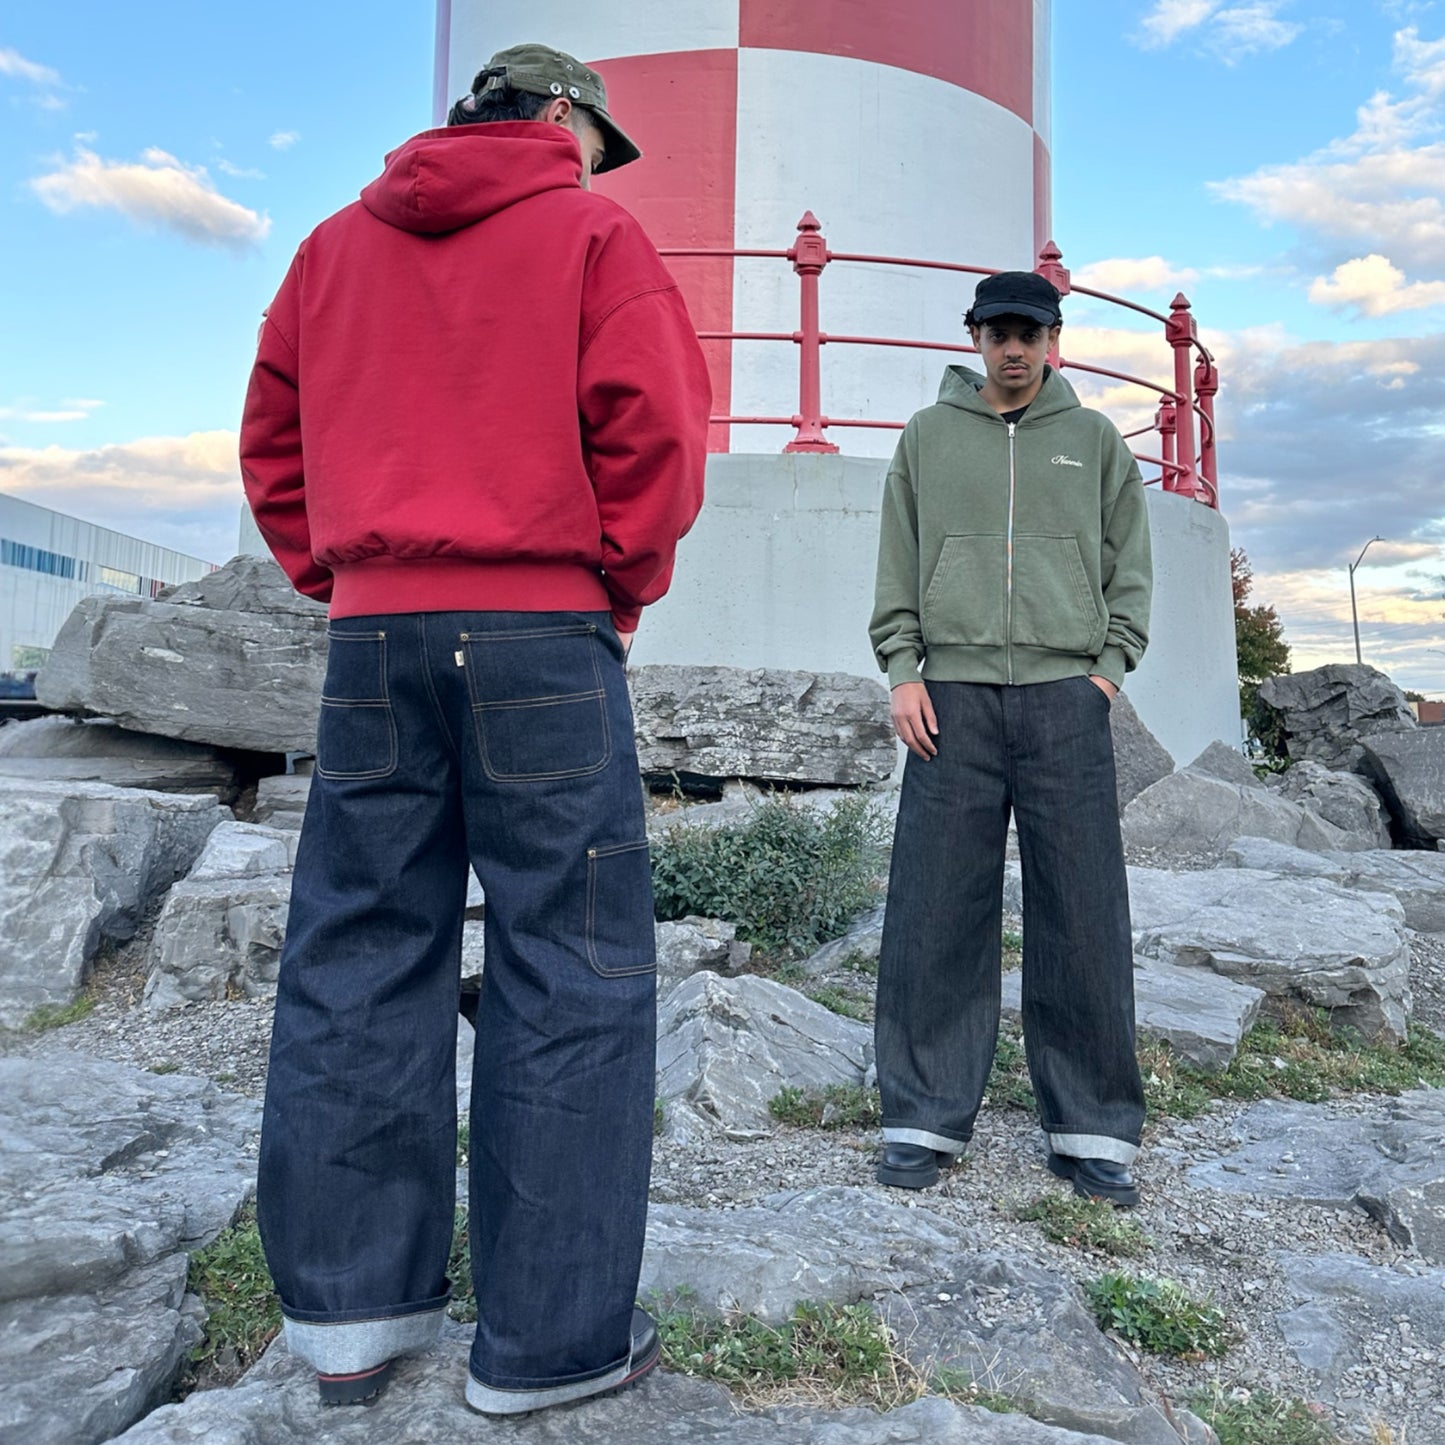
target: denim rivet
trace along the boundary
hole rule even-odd
[[[591,859],[595,859],[597,855],[597,851],[594,847],[587,850],[587,856]]]

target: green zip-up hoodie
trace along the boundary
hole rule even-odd
[[[871,640],[891,686],[922,679],[1023,685],[1095,673],[1119,686],[1146,650],[1153,572],[1145,497],[1138,465],[1115,426],[1101,413],[1081,406],[1071,386],[1051,366],[1021,422],[1009,424],[978,395],[985,377],[961,365],[946,369],[937,404],[916,413],[905,428],[886,478]]]

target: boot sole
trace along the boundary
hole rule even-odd
[[[940,1176],[939,1166],[935,1163],[932,1167],[906,1169],[896,1168],[881,1164],[877,1168],[876,1176],[879,1183],[894,1187],[917,1189],[927,1188],[937,1183]]]
[[[321,1405],[332,1406],[359,1405],[377,1397],[386,1389],[392,1375],[393,1361],[389,1361],[370,1370],[344,1375],[332,1375],[318,1374],[317,1379]]]
[[[1140,1195],[1137,1186],[1132,1185],[1126,1189],[1112,1189],[1101,1186],[1091,1186],[1080,1181],[1076,1163],[1064,1156],[1050,1153],[1047,1159],[1047,1167],[1055,1176],[1072,1182],[1075,1195],[1087,1199],[1105,1201],[1119,1208],[1132,1208],[1139,1203]]]

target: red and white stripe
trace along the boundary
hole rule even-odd
[[[805,208],[818,215],[831,249],[1028,269],[1049,232],[1049,0],[633,0],[611,9],[570,0],[438,0],[438,105],[465,93],[475,72],[494,51],[524,41],[544,41],[596,63],[607,83],[611,111],[644,150],[644,160],[596,183],[638,215],[657,245],[786,249]],[[821,281],[822,327],[835,333],[957,340],[973,284],[957,274],[838,264]],[[699,330],[791,331],[797,326],[798,286],[785,261],[678,259],[673,262]],[[823,352],[823,410],[833,417],[902,418],[933,399],[944,358],[936,353],[838,346]],[[776,343],[712,342],[709,346],[718,414],[787,414],[797,406],[797,360],[794,348]],[[788,438],[782,429],[738,426],[715,431],[716,449],[776,452]],[[831,438],[855,455],[890,451],[890,434],[836,429]]]

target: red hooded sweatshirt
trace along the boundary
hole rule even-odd
[[[245,490],[261,533],[299,591],[329,604],[333,616],[457,610],[610,610],[619,631],[635,630],[641,609],[668,590],[676,545],[701,508],[710,386],[696,335],[675,283],[634,218],[610,200],[582,189],[579,144],[562,126],[527,122],[479,124],[422,132],[388,157],[383,174],[303,242],[263,324],[240,434]]]

